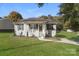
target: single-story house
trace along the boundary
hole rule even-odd
[[[11,31],[13,31],[14,27],[13,23],[9,20],[4,18],[3,18],[1,19],[0,20],[0,32]]]
[[[34,37],[32,36],[40,38],[50,37],[54,37],[56,34],[56,26],[57,22],[53,21],[55,20],[41,18],[30,18],[28,19],[24,19],[18,22],[15,22],[14,25],[14,30],[16,35],[19,36],[23,36]]]

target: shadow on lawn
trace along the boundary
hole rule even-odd
[[[63,35],[56,35],[56,37],[65,38],[67,36]]]
[[[42,43],[38,43],[27,45],[20,46],[12,48],[0,49],[0,52],[5,51],[11,50],[19,48],[28,47],[26,48],[30,47],[43,44],[48,42],[40,42]]]
[[[69,39],[74,41],[78,43],[79,45],[79,36],[77,36],[75,37],[69,38]]]

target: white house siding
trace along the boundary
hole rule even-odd
[[[39,31],[34,29],[35,28],[30,29],[29,24],[24,24],[23,36],[27,36],[31,37],[34,36],[38,37],[39,35]]]
[[[25,27],[23,29],[22,32],[23,30],[22,35],[25,36],[26,36],[26,24],[22,25]]]
[[[45,38],[46,34],[46,24],[42,24],[42,31],[39,31],[39,27],[38,25],[38,29],[33,29],[35,28],[30,29],[29,25],[25,23],[26,24],[23,24],[24,29],[22,30],[18,30],[18,25],[16,24],[14,25],[15,33],[17,36],[30,36],[28,37],[34,36],[40,38]],[[56,25],[53,25],[54,30],[51,31],[51,35],[53,38],[56,34]]]
[[[39,31],[37,30],[34,31],[34,36],[39,37]]]
[[[18,25],[16,24],[14,25],[15,33],[17,36],[23,36],[24,32],[24,30],[18,30]],[[23,26],[24,28],[24,23]],[[19,26],[20,26],[20,25],[19,24]]]
[[[27,32],[28,36],[31,37],[33,36],[33,28],[30,28],[29,24],[26,25],[28,26],[27,29],[28,29]],[[33,26],[33,25],[32,24],[32,26]]]
[[[15,34],[18,36],[20,35],[18,30],[17,25],[14,25]]]
[[[33,36],[32,31],[33,30],[29,29],[28,34],[29,37],[32,37]]]

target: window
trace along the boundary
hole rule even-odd
[[[18,30],[23,30],[24,28],[23,24],[17,24]]]
[[[34,27],[34,29],[38,29],[38,24],[35,24]]]
[[[33,29],[33,24],[29,24],[30,29]]]
[[[38,29],[38,24],[29,24],[30,29]]]
[[[53,24],[46,24],[47,28],[47,30],[53,30]]]
[[[39,28],[39,30],[42,31],[42,25],[40,23]]]

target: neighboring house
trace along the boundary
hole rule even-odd
[[[7,19],[3,18],[1,19],[0,20],[0,32],[3,31],[13,31],[14,27],[13,28],[13,23]]]
[[[14,26],[15,34],[18,36],[23,36],[34,37],[32,36],[40,38],[50,37],[54,37],[56,34],[56,28],[57,22],[53,20],[49,19],[37,18],[28,18],[30,19],[26,19],[22,21],[16,22],[15,21]]]

